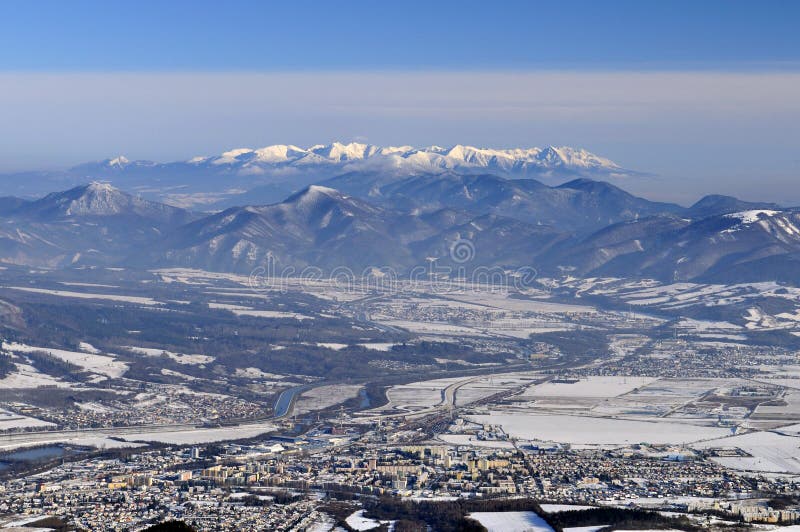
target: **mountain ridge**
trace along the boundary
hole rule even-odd
[[[366,197],[323,185],[309,185],[278,203],[238,206],[204,216],[125,193],[106,183],[94,182],[30,201],[2,197],[0,215],[0,263],[52,268],[101,265],[124,265],[128,267],[188,267],[246,274],[270,263],[297,273],[308,266],[327,272],[343,266],[359,272],[372,268],[393,268],[398,275],[433,264],[458,272],[490,267],[505,272],[525,267],[550,275],[568,272],[584,276],[647,277],[667,281],[679,280],[740,282],[771,277],[800,284],[800,212],[795,209],[749,207],[774,207],[725,197],[709,197],[698,204],[716,206],[708,216],[689,217],[690,208],[644,200],[608,183],[579,179],[554,188],[532,179],[510,179],[489,175],[464,175],[451,172],[435,176],[415,176],[374,186]],[[359,188],[352,175],[340,182]],[[460,245],[467,255],[454,255],[453,250]],[[744,206],[748,210],[726,212]]]
[[[257,149],[247,148],[236,148],[215,156],[204,156],[194,157],[184,162],[197,165],[208,164],[220,166],[227,165],[251,170],[260,165],[274,165],[289,164],[308,165],[328,163],[343,163],[383,159],[391,165],[404,163],[421,167],[428,166],[439,169],[468,168],[498,168],[506,170],[524,170],[528,167],[545,168],[563,167],[600,169],[622,173],[629,172],[607,158],[601,157],[581,148],[548,146],[544,147],[494,149],[457,144],[449,148],[434,146],[425,147],[401,146],[383,146],[354,142],[349,143],[333,142],[326,145],[319,144],[304,148],[292,145],[272,145]],[[140,161],[133,163],[123,158],[127,164],[153,164],[149,161]],[[119,158],[107,160],[112,166]]]
[[[481,148],[460,144],[448,147],[381,146],[356,142],[333,142],[304,147],[288,144],[277,144],[260,148],[234,148],[215,155],[197,156],[184,160],[161,162],[137,160],[119,154],[104,160],[86,162],[62,170],[22,172],[2,175],[6,187],[3,193],[29,197],[40,196],[51,191],[98,180],[111,182],[114,186],[177,206],[189,208],[208,206],[222,208],[242,203],[240,194],[261,188],[264,200],[279,201],[286,194],[339,175],[357,171],[371,172],[399,178],[422,174],[431,175],[449,171],[464,173],[493,173],[509,177],[530,177],[559,181],[576,177],[609,178],[624,175],[640,175],[606,158],[583,149],[566,146],[554,146],[523,148]]]

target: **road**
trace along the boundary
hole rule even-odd
[[[371,416],[358,416],[362,419],[378,420],[409,417],[417,417],[448,409],[455,406],[455,401],[456,393],[459,389],[468,384],[477,381],[486,377],[486,375],[480,375],[466,378],[450,384],[441,391],[442,400],[436,405],[419,410],[389,414],[378,414]]]

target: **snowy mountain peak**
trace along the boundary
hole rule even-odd
[[[332,188],[319,185],[310,185],[306,190],[306,195],[317,195],[322,194],[330,196],[331,195],[340,195],[339,191]]]
[[[379,150],[377,147],[365,144],[353,142],[348,144],[344,144],[339,142],[335,142],[326,146],[321,146],[313,152],[335,162],[361,160],[373,155]]]
[[[756,222],[765,217],[772,217],[780,213],[779,211],[762,209],[760,210],[752,210],[744,211],[728,214],[725,216],[728,218],[734,218],[740,220],[744,224],[751,224]]]
[[[93,181],[84,187],[84,189],[87,193],[91,193],[95,194],[100,193],[110,193],[117,192],[121,194],[123,193],[112,186],[110,183],[97,181]]]
[[[85,185],[78,186],[62,192],[53,193],[26,205],[20,212],[33,218],[50,220],[85,216],[90,217],[133,216],[147,218],[157,222],[188,219],[189,214],[181,209],[150,201],[126,193],[105,182],[96,181]]]
[[[129,159],[122,155],[117,156],[117,157],[110,159],[105,164],[110,167],[117,167],[122,168],[130,163]]]
[[[239,148],[224,152],[219,156],[211,159],[212,164],[218,165],[227,164],[232,164],[238,162],[242,156],[254,154],[255,150],[248,148]]]
[[[303,149],[293,145],[272,145],[256,150],[255,153],[258,161],[265,162],[285,162],[291,160],[296,157],[301,155],[305,152]]]
[[[61,206],[66,216],[79,215],[108,216],[121,213],[130,207],[133,198],[110,185],[109,183],[93,182],[83,187],[77,187],[63,194],[61,198],[55,199]]]
[[[602,173],[626,172],[612,161],[582,149],[563,146],[562,147],[494,149],[458,144],[448,148],[433,146],[418,148],[411,146],[380,146],[356,142],[333,142],[329,144],[318,144],[307,148],[283,144],[267,146],[259,149],[243,148],[232,149],[217,156],[191,158],[189,164],[229,167],[244,175],[262,174],[285,168],[308,168],[327,167],[350,171],[365,169],[406,169],[416,172],[440,172],[444,170],[487,170],[513,174],[542,173],[550,170],[595,171]]]
[[[316,204],[322,201],[332,199],[347,199],[347,197],[337,190],[327,187],[319,185],[311,185],[294,194],[285,200],[285,204],[307,205]]]

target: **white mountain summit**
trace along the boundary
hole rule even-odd
[[[339,166],[343,172],[370,169],[404,169],[421,172],[452,170],[493,170],[516,174],[545,173],[550,170],[594,171],[609,174],[626,172],[621,167],[612,161],[584,150],[565,146],[561,147],[496,149],[459,145],[448,148],[433,146],[421,148],[410,146],[380,146],[353,142],[348,144],[334,142],[327,145],[316,145],[306,148],[290,145],[273,145],[258,149],[240,148],[227,151],[217,156],[195,157],[186,162],[192,165],[226,167],[248,174],[266,173],[279,167],[294,167],[300,169],[312,166]]]
[[[344,176],[363,181],[369,186],[415,176],[431,176],[449,173],[464,175],[494,175],[507,178],[530,178],[554,185],[578,178],[604,180],[639,174],[584,149],[571,147],[483,148],[460,144],[448,147],[381,146],[355,142],[334,142],[303,147],[289,144],[279,144],[258,148],[235,148],[216,155],[194,157],[187,160],[160,162],[130,158],[120,154],[104,160],[88,162],[60,171],[37,171],[8,175],[6,193],[23,197],[35,197],[69,186],[76,186],[93,181],[108,182],[121,189],[155,200],[182,207],[216,209],[244,203],[274,203],[310,184],[324,184],[328,180]],[[336,188],[358,196],[353,188],[338,182]]]

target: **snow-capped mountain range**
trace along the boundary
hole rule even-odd
[[[470,266],[512,267],[533,266],[544,272],[625,277],[647,276],[665,280],[724,280],[783,279],[800,283],[800,210],[717,195],[707,196],[689,208],[635,196],[604,180],[628,172],[612,161],[576,148],[485,149],[466,146],[416,148],[335,143],[304,148],[287,144],[232,151],[170,163],[131,160],[122,156],[57,172],[17,174],[1,181],[8,197],[0,197],[0,263],[52,267],[125,263],[142,267],[185,266],[246,273],[272,256],[285,266],[364,267],[371,265],[411,268],[433,258],[446,263],[452,243],[467,238],[478,250]],[[11,184],[30,187],[21,195]]]
[[[211,215],[195,213],[134,196],[105,183],[90,183],[32,201],[4,197],[0,203],[0,263],[10,266],[61,267],[123,264],[127,267],[189,267],[245,274],[274,260],[282,267],[303,268],[311,265],[329,272],[341,266],[361,270],[373,267],[390,267],[401,273],[434,260],[442,266],[453,262],[452,246],[467,239],[474,251],[468,263],[458,262],[457,267],[534,268],[543,274],[558,275],[565,270],[582,276],[645,277],[666,281],[743,282],[773,279],[800,284],[800,210],[718,196],[706,197],[690,208],[640,199],[606,182],[577,179],[553,188],[532,179],[519,180],[487,175],[459,175],[451,173],[404,179],[365,196],[326,186],[310,185],[277,203],[237,206]],[[357,182],[333,179],[352,186]]]
[[[540,173],[557,169],[565,169],[608,172],[626,172],[620,166],[610,160],[584,150],[565,146],[561,147],[497,149],[458,145],[447,148],[436,146],[418,148],[411,146],[379,146],[355,142],[346,144],[337,142],[325,145],[316,145],[306,148],[290,145],[273,145],[258,149],[241,148],[228,151],[216,156],[189,159],[188,164],[234,168],[246,174],[262,174],[275,167],[339,166],[343,172],[366,169],[406,169],[417,172],[426,172],[448,170],[496,170],[517,174]],[[121,157],[109,161],[109,165],[118,164]]]
[[[434,175],[449,172],[465,175],[486,174],[517,178],[534,178],[554,184],[577,178],[603,179],[636,174],[607,159],[580,148],[562,147],[492,149],[461,145],[447,147],[380,146],[355,142],[348,143],[334,142],[306,147],[281,144],[256,149],[238,148],[215,155],[194,157],[187,160],[164,162],[131,159],[122,155],[100,161],[84,163],[62,171],[29,172],[0,176],[0,196],[38,197],[49,192],[94,181],[110,182],[115,186],[174,206],[214,210],[246,203],[270,203],[278,201],[310,184],[318,184],[334,177],[351,174],[369,174],[376,180],[385,181],[413,176]]]

